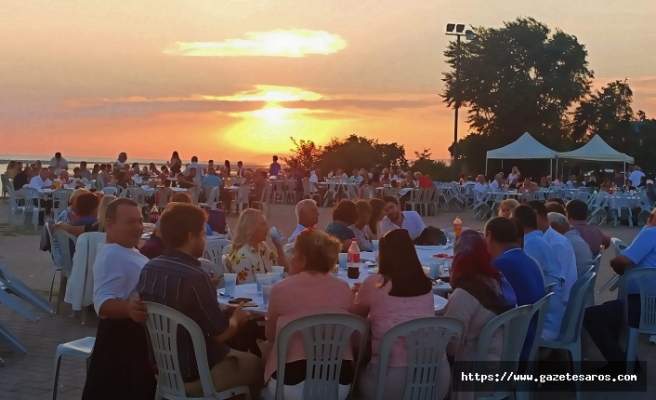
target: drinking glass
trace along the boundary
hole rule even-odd
[[[341,269],[345,269],[347,268],[348,254],[346,253],[340,253],[338,257],[339,263],[339,268]]]
[[[273,286],[271,285],[264,285],[262,286],[263,304],[268,307],[271,291]]]
[[[237,274],[231,273],[226,273],[222,276],[224,276],[224,284],[225,284],[224,288],[225,294],[229,297],[233,297],[234,299],[237,278]]]
[[[282,266],[272,266],[272,270],[273,272],[278,274],[279,276],[278,280],[280,280],[284,279],[284,267]]]
[[[257,286],[258,293],[262,293],[262,286],[265,285],[272,285],[272,281],[270,276],[266,274],[256,274],[256,278]]]
[[[377,252],[379,248],[379,240],[372,240],[372,246],[373,252]]]
[[[280,274],[277,272],[271,272],[267,273],[267,276],[271,278],[271,283],[272,285],[279,281],[281,278]]]

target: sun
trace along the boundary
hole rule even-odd
[[[299,110],[284,108],[274,104],[270,104],[259,110],[253,111],[248,113],[249,115],[260,119],[264,121],[269,124],[275,125],[279,125],[291,121],[288,117],[299,112],[297,111]]]

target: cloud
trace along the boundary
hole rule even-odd
[[[347,47],[347,41],[338,35],[323,31],[316,31],[304,29],[295,29],[291,30],[277,30],[266,32],[249,32],[246,39],[227,39],[220,42],[178,42],[164,50],[165,54],[177,56],[196,57],[243,57],[247,56],[260,57],[284,57],[299,58],[314,54],[328,55],[342,50]]]
[[[254,90],[248,90],[239,92],[229,96],[202,96],[203,99],[208,100],[243,101],[254,101],[277,102],[298,101],[302,100],[309,101],[316,101],[324,98],[320,94],[294,87],[267,85],[256,85]]]

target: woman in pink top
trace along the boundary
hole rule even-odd
[[[369,275],[360,286],[356,285],[353,290],[357,292],[353,310],[355,314],[368,318],[370,324],[372,337],[372,358],[359,380],[360,391],[368,398],[374,398],[378,381],[378,362],[380,342],[385,332],[397,325],[413,319],[434,316],[434,302],[431,282],[424,272],[411,239],[407,230],[398,229],[389,232],[380,239],[379,248],[379,274]],[[403,398],[406,382],[408,361],[406,344],[404,338],[397,338],[392,347],[385,382],[384,399],[390,400]],[[435,400],[441,400],[447,395],[450,384],[450,369],[445,352],[436,382],[438,396]]]
[[[353,296],[349,285],[344,281],[335,277],[330,273],[336,264],[342,243],[322,231],[308,228],[298,235],[294,245],[289,267],[290,277],[277,283],[272,287],[265,326],[266,337],[269,342],[275,343],[276,337],[281,328],[291,321],[305,316],[330,313],[348,313],[353,303]],[[284,398],[288,400],[303,399],[304,381],[306,377],[306,356],[303,341],[300,336],[295,336],[290,341],[288,349],[285,370],[285,381]],[[339,393],[339,400],[343,400],[348,396],[355,372],[352,349],[348,348],[341,370]],[[270,394],[275,397],[277,383],[277,355],[274,346],[265,369],[265,381]]]

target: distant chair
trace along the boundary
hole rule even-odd
[[[52,207],[53,205],[52,212],[53,218],[58,218],[59,214],[68,208],[72,194],[73,194],[73,190],[67,189],[56,189],[52,194]]]
[[[168,187],[160,187],[156,189],[155,193],[156,205],[160,212],[162,212],[170,202],[173,195],[173,190]]]
[[[272,188],[272,184],[267,184],[267,186],[263,189],[262,194],[260,200],[254,201],[252,202],[253,208],[261,209],[268,217],[269,211],[269,199],[271,194]]]

